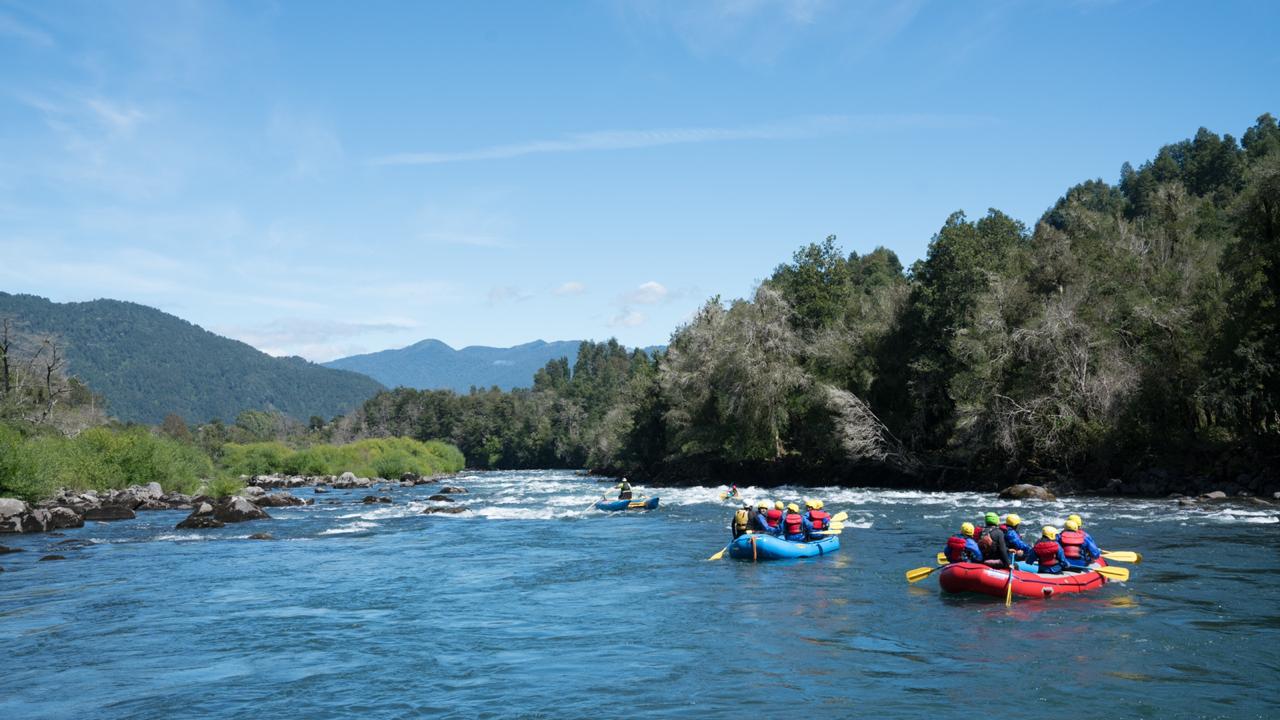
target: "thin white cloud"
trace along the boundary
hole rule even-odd
[[[638,304],[656,304],[668,299],[672,293],[663,285],[655,281],[649,281],[642,284],[622,297],[623,305]]]
[[[19,21],[8,14],[0,14],[0,35],[18,39],[35,46],[46,48],[52,47],[56,44],[52,36],[45,32]]]
[[[495,145],[468,151],[448,152],[417,152],[393,154],[374,158],[371,162],[376,165],[421,165],[505,159],[537,154],[564,153],[648,148],[684,144],[756,140],[786,140],[810,138],[857,130],[880,130],[900,128],[926,128],[973,124],[984,119],[973,116],[921,114],[866,114],[862,115],[822,115],[798,117],[771,124],[730,127],[676,128],[641,130],[611,130],[572,134],[559,139]]]
[[[570,281],[562,284],[552,291],[554,295],[560,296],[579,295],[585,292],[586,288],[585,284],[575,281]]]
[[[503,286],[495,286],[490,289],[487,297],[488,305],[493,306],[512,301],[523,301],[529,299],[531,296],[524,292],[518,287],[510,285]]]
[[[608,324],[611,327],[615,327],[632,328],[637,327],[647,322],[647,317],[644,313],[624,308],[621,312],[613,317]]]
[[[128,133],[140,122],[147,119],[147,114],[138,108],[117,103],[101,98],[89,98],[84,101],[98,121],[113,131],[120,133]]]

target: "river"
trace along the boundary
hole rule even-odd
[[[1001,717],[1272,718],[1280,716],[1273,686],[1280,671],[1280,511],[1251,507],[1179,508],[1170,501],[1081,498],[1049,503],[997,501],[993,495],[854,489],[745,489],[745,497],[823,497],[829,510],[851,513],[841,552],[824,558],[759,564],[706,558],[726,545],[732,505],[717,500],[718,488],[650,489],[663,499],[658,511],[611,515],[585,508],[606,486],[568,471],[468,473],[450,481],[470,489],[461,515],[421,515],[433,486],[390,489],[395,505],[360,505],[364,490],[317,495],[315,506],[269,509],[274,519],[213,530],[174,531],[186,512],[160,511],[52,535],[0,536],[0,542],[27,551],[0,556],[0,718],[533,718],[810,716],[827,717]],[[1030,528],[1077,511],[1103,548],[1141,551],[1130,581],[1084,595],[1004,603],[987,598],[943,596],[933,577],[909,586],[903,571],[930,563],[950,531],[988,509],[1019,512]],[[68,556],[61,562],[36,562],[50,551]],[[247,535],[265,530],[277,540],[249,541]]]

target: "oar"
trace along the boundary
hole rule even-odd
[[[1104,551],[1101,556],[1108,560],[1129,563],[1138,564],[1142,562],[1142,557],[1139,553],[1131,551]]]
[[[909,583],[914,583],[925,578],[938,569],[938,565],[933,567],[922,567],[913,569],[906,572],[906,578]]]
[[[1014,563],[1011,562],[1009,569],[1009,577],[1007,583],[1005,603],[1007,608],[1012,606],[1012,588],[1014,577]]]
[[[944,552],[939,552],[936,557],[939,565],[949,564],[949,561]]]
[[[601,502],[594,499],[591,502],[584,510],[590,509],[595,506],[596,502]],[[602,495],[601,500],[607,499],[607,495]]]
[[[707,561],[715,561],[721,559],[732,544],[732,540],[730,543],[726,545],[723,549],[709,557]]]
[[[845,511],[841,511],[835,515],[830,518],[830,522],[835,523],[842,522],[848,519],[848,513]]]
[[[1090,568],[1089,569],[1103,576],[1112,580],[1123,582],[1127,581],[1130,576],[1130,571],[1126,568],[1106,566]]]

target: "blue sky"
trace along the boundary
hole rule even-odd
[[[1073,183],[1094,177],[1115,181],[1122,161],[1140,162],[1201,126],[1239,136],[1262,112],[1278,112],[1280,2],[843,2],[815,0],[621,1],[578,3],[0,2],[0,289],[66,301],[110,297],[146,303],[270,352],[322,360],[437,337],[455,346],[614,336],[628,345],[660,344],[710,296],[741,297],[801,245],[835,233],[846,250],[894,249],[907,265],[924,254],[931,236],[955,209],[977,216],[994,206],[1030,224]]]

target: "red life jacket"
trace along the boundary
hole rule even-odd
[[[1061,546],[1056,542],[1047,540],[1039,540],[1033,547],[1033,551],[1037,557],[1041,568],[1049,568],[1058,565],[1057,555]]]
[[[815,530],[824,530],[827,528],[830,514],[824,511],[815,509],[809,512],[809,518]]]
[[[1062,548],[1065,557],[1069,559],[1079,559],[1083,557],[1084,533],[1079,531],[1063,531],[1058,536],[1058,541]]]
[[[767,524],[773,529],[777,529],[781,520],[783,515],[782,511],[776,508],[772,508],[767,511],[765,516]]]
[[[804,531],[803,524],[803,518],[799,514],[793,513],[788,513],[784,519],[784,530],[785,534],[790,535],[802,534]]]
[[[966,550],[968,546],[965,537],[961,535],[955,535],[948,538],[946,546],[945,555],[950,562],[965,562],[969,560],[966,557]]]

